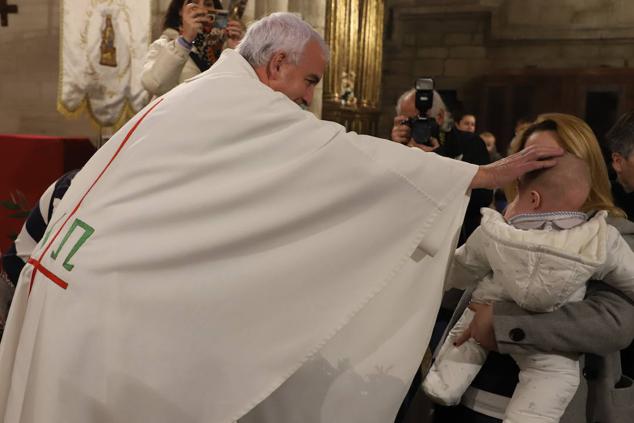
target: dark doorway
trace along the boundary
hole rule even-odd
[[[463,105],[462,101],[458,98],[458,94],[456,90],[437,90],[439,94],[443,100],[446,106],[450,113],[454,115],[463,111]]]
[[[605,135],[616,121],[618,117],[619,103],[619,92],[615,91],[588,91],[586,94],[586,100],[585,119],[597,137],[609,172],[613,169],[609,165],[610,159],[610,154],[609,149],[605,140]]]
[[[586,100],[585,119],[594,132],[597,137],[602,144],[606,133],[616,121],[618,117],[619,101],[619,93],[616,91],[588,91],[586,94]]]

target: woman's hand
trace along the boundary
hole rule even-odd
[[[188,3],[183,6],[182,13],[182,35],[189,43],[193,42],[199,32],[201,32],[204,24],[211,24],[211,20],[207,13],[207,9],[195,3]]]
[[[227,36],[227,47],[234,49],[238,45],[242,38],[244,34],[244,29],[242,23],[238,21],[234,20],[229,20],[225,29]]]

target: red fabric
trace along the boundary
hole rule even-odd
[[[15,195],[19,190],[26,198],[26,206],[28,210],[34,206],[40,196],[49,185],[66,172],[83,166],[96,150],[87,138],[70,138],[16,134],[0,134],[0,200],[11,200],[11,195]],[[9,217],[15,212],[0,205],[0,251],[5,251],[11,244],[10,235],[18,233],[24,220]]]

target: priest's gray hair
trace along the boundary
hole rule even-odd
[[[435,118],[443,112],[444,112],[444,119],[442,127],[443,131],[449,131],[453,125],[453,120],[452,116],[438,92],[434,90],[433,93],[433,99],[432,106],[427,114],[428,117]],[[414,95],[416,90],[413,88],[408,90],[401,95],[397,101],[396,110],[397,115],[402,115],[402,108],[403,104],[408,97]],[[411,98],[415,101],[414,97]]]
[[[307,23],[293,13],[283,12],[277,12],[263,18],[250,25],[244,37],[238,46],[237,51],[254,67],[265,66],[276,52],[285,52],[288,56],[290,63],[297,64],[301,57],[308,42],[314,40],[320,45],[324,59],[329,60],[329,49],[322,37]]]

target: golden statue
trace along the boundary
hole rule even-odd
[[[114,45],[115,34],[112,22],[112,15],[106,15],[105,20],[105,25],[102,31],[102,38],[100,48],[101,51],[100,64],[106,66],[117,67],[116,54],[116,49]]]
[[[356,75],[355,71],[348,71],[350,72],[343,71],[341,75],[341,88],[339,97],[343,106],[348,106],[353,107],[357,105],[357,98],[355,97],[354,90]]]

